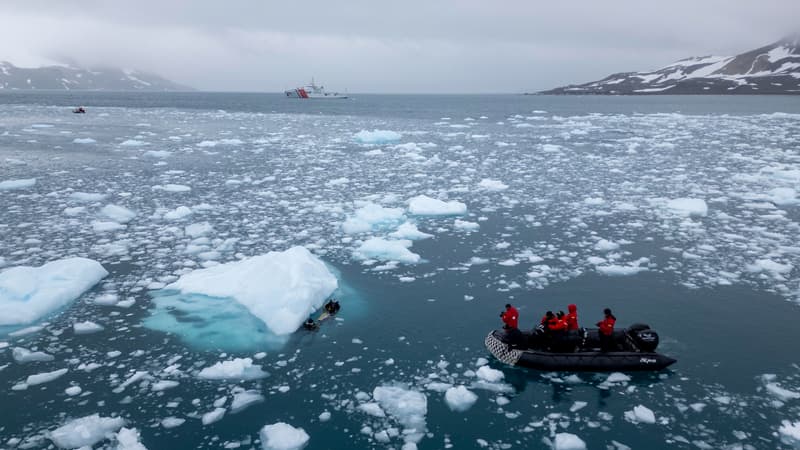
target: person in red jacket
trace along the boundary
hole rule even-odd
[[[596,324],[599,328],[599,334],[601,351],[609,351],[613,350],[614,346],[613,332],[616,319],[609,308],[604,308],[604,319]]]
[[[579,328],[577,314],[577,306],[574,304],[568,304],[568,312],[565,317],[567,324],[567,330],[578,330]]]
[[[504,328],[518,329],[518,321],[519,315],[517,309],[510,304],[505,304],[506,310],[499,315],[504,323]]]

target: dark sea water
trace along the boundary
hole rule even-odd
[[[770,96],[715,97],[693,96],[614,97],[354,95],[351,100],[301,101],[273,93],[0,93],[0,182],[36,178],[34,186],[0,191],[0,270],[76,256],[98,260],[111,274],[65,308],[46,317],[42,330],[14,336],[20,326],[0,327],[0,448],[46,448],[53,445],[47,433],[73,419],[94,414],[123,417],[147,448],[260,448],[259,429],[282,421],[309,433],[308,448],[399,448],[413,441],[420,448],[548,448],[560,433],[575,434],[589,449],[716,448],[791,449],[800,430],[800,330],[800,103],[796,97]],[[523,326],[531,328],[543,313],[577,303],[582,325],[592,326],[610,306],[622,325],[646,321],[661,335],[659,351],[679,360],[668,371],[623,376],[591,373],[546,373],[509,367],[491,358],[482,343],[487,333],[500,325],[499,312],[509,301],[519,308]],[[202,300],[157,289],[202,266],[228,262],[300,245],[308,248],[336,273],[343,310],[316,333],[301,332],[276,338],[261,321],[231,299]],[[386,239],[406,220],[432,236],[408,247],[421,261],[411,265],[387,254],[360,257],[361,244],[371,237]],[[388,385],[425,396],[425,408],[410,419],[382,404],[383,417],[369,413],[376,389]],[[264,379],[215,381],[198,378],[199,370],[221,361],[249,357],[270,374]],[[466,204],[465,215],[424,217],[408,211],[408,200],[419,195]],[[342,226],[368,204],[404,210],[402,221],[377,221],[358,233]],[[478,397],[467,411],[452,411],[443,391],[462,384]],[[104,231],[102,207],[119,204],[137,214],[114,230]],[[11,356],[15,346],[50,353],[54,361],[19,364]],[[233,414],[230,400],[243,389],[262,394],[264,401]],[[65,368],[70,370],[55,381],[13,390],[30,375]],[[476,375],[483,358],[505,378],[489,383]],[[105,327],[95,334],[74,334],[73,323],[89,320]],[[201,222],[214,228],[200,240],[187,235],[184,228]],[[655,423],[637,423],[632,412],[641,405],[654,412]],[[402,430],[422,420],[425,434],[421,439],[404,439]],[[227,408],[223,419],[204,426],[199,417],[218,407]],[[192,215],[171,221],[164,214],[183,205]],[[134,301],[127,307],[98,304],[110,296]],[[178,386],[161,391],[152,388],[160,380],[178,381]],[[186,419],[181,426],[165,428],[163,418]],[[168,185],[189,186],[188,193],[163,189]],[[174,305],[182,300],[196,309],[187,313]],[[116,446],[113,436],[93,447]],[[74,397],[64,392],[70,385],[82,388]],[[74,193],[103,194],[89,201]],[[88,114],[70,114],[80,103]]]

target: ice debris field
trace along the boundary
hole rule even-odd
[[[480,337],[497,324],[494,313],[507,298],[519,299],[589,275],[621,279],[651,274],[692,292],[734,286],[800,303],[800,159],[800,115],[587,114],[562,116],[535,109],[490,117],[478,110],[436,120],[168,109],[95,108],[85,117],[71,117],[55,106],[9,107],[0,112],[0,400],[0,447],[7,448],[259,448],[269,449],[324,448],[611,448],[791,448],[800,444],[800,366],[782,366],[727,386],[716,382],[705,364],[656,375],[520,373],[487,361]],[[465,341],[448,332],[437,305],[447,303],[488,312]],[[344,312],[313,334],[294,332],[331,295],[342,298]],[[667,351],[690,353],[690,346],[661,329]],[[530,307],[527,320],[542,312]]]

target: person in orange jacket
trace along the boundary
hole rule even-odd
[[[565,317],[567,324],[567,330],[578,330],[579,328],[577,314],[577,306],[574,304],[568,304],[568,312]]]
[[[505,304],[506,310],[499,315],[504,323],[504,328],[518,329],[518,321],[519,315],[517,309],[510,304]]]
[[[559,311],[553,321],[552,319],[548,325],[548,329],[551,331],[558,332],[566,331],[568,326],[563,311]]]
[[[604,308],[604,319],[596,324],[599,328],[599,334],[601,350],[605,352],[613,349],[614,345],[613,332],[616,319],[609,308]]]

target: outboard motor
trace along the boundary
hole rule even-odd
[[[646,324],[632,324],[627,330],[627,334],[631,340],[641,352],[654,352],[659,344],[659,335]]]

